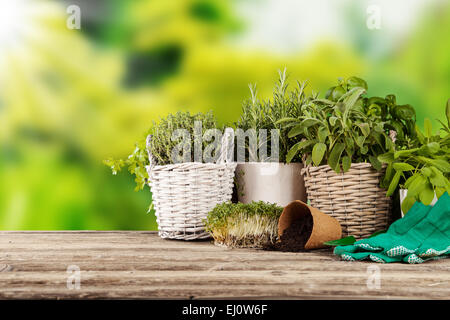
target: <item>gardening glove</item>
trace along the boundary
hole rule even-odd
[[[371,238],[358,241],[353,245],[336,247],[334,253],[341,256],[342,259],[350,261],[368,259],[378,262],[396,262],[401,261],[409,263],[421,263],[429,259],[434,259],[448,257],[450,253],[450,197],[446,192],[439,200],[435,207],[426,206],[421,203],[416,202],[405,217],[393,223],[387,232]]]
[[[339,246],[335,248],[334,253],[341,256],[343,259],[348,261],[369,259],[373,261],[381,262],[380,259],[386,262],[393,262],[390,255],[386,254],[386,251],[392,249],[406,233],[412,229],[416,224],[424,218],[430,209],[429,207],[425,206],[421,203],[416,203],[409,212],[403,219],[398,220],[391,225],[387,232],[371,238],[365,239],[355,242],[355,244],[346,246]],[[402,261],[402,257],[398,257],[398,255],[395,255],[394,261]],[[407,246],[416,248],[417,244],[408,243]],[[402,241],[406,243],[411,241]],[[415,252],[411,250],[410,253]]]
[[[415,252],[408,255],[402,259],[406,262],[411,263],[421,263],[427,260],[445,258],[450,256],[450,198],[446,192],[439,200],[436,205],[440,207],[431,210],[426,223],[428,223],[420,226],[424,228],[433,229],[430,234],[422,243]]]

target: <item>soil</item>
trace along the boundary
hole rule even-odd
[[[296,252],[305,251],[305,246],[311,234],[313,226],[313,219],[311,213],[304,218],[296,220],[286,229],[284,231],[279,241],[269,247],[264,248],[270,250],[274,250],[286,252]]]

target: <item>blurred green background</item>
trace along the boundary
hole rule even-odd
[[[368,80],[370,95],[396,94],[400,103],[409,103],[417,109],[419,125],[428,116],[438,128],[437,119],[444,119],[444,106],[450,95],[450,2],[434,0],[360,1],[226,0],[90,0],[78,1],[0,0],[0,230],[29,229],[156,229],[154,214],[145,214],[151,200],[149,189],[134,193],[134,180],[125,172],[115,177],[101,161],[108,157],[126,157],[154,119],[177,110],[205,111],[213,109],[222,123],[236,120],[240,113],[241,101],[248,96],[248,83],[257,83],[260,96],[269,97],[279,69],[287,68],[291,80],[308,80],[311,86],[322,92],[340,77],[356,75]],[[81,30],[71,30],[66,27],[67,7],[76,3],[81,9]],[[370,29],[367,25],[374,3],[381,16],[380,29]]]

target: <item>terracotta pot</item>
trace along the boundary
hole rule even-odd
[[[306,201],[306,190],[301,170],[304,164],[298,163],[292,163],[288,164],[280,163],[265,163],[252,162],[248,163],[241,163],[236,166],[236,181],[238,197],[238,201],[244,203],[249,203],[253,201],[263,201],[277,204],[283,207],[295,200],[299,200]]]
[[[327,241],[336,240],[342,238],[342,229],[338,220],[324,213],[319,210],[308,205],[301,201],[297,200],[287,205],[284,209],[280,217],[278,224],[278,236],[281,237],[282,233],[295,221],[299,219],[303,219],[308,215],[312,215],[313,221],[313,226],[311,234],[305,246],[305,249],[314,249],[326,247],[323,243]]]

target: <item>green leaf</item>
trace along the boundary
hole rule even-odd
[[[336,143],[331,151],[328,159],[328,163],[332,169],[336,171],[337,172],[339,172],[339,161],[342,153],[345,148],[345,145],[342,143]]]
[[[275,122],[275,124],[278,124],[276,125],[281,124],[287,122],[295,122],[299,120],[297,118],[287,117],[285,118],[283,118]]]
[[[347,245],[351,245],[355,243],[356,241],[356,240],[354,236],[348,236],[337,240],[335,240],[324,242],[325,245],[334,246]]]
[[[394,162],[393,167],[396,171],[413,171],[415,168],[409,164],[407,163],[395,163]]]
[[[304,140],[298,143],[297,142],[299,150],[305,149],[305,148],[309,147],[309,146],[317,143],[317,140],[315,139],[311,140]]]
[[[378,157],[373,156],[369,156],[369,160],[373,167],[378,171],[380,171],[382,168],[382,163],[376,158]]]
[[[424,127],[425,133],[424,133],[426,138],[431,138],[432,136],[432,126],[431,122],[427,117],[424,122]]]
[[[360,123],[356,125],[361,129],[361,131],[366,138],[370,133],[370,127],[368,123]]]
[[[344,141],[346,145],[346,149],[347,148],[353,149],[354,147],[354,140],[350,137],[346,137],[345,136]],[[354,152],[349,153],[351,154]]]
[[[394,159],[397,159],[401,157],[408,156],[413,153],[418,151],[420,149],[418,148],[413,148],[413,149],[397,151],[394,154]]]
[[[336,122],[338,119],[337,117],[333,116],[332,115],[329,119],[329,121],[331,126],[335,126]]]
[[[446,188],[440,187],[436,187],[435,191],[436,195],[436,196],[438,199],[447,191]]]
[[[328,99],[314,99],[313,102],[316,103],[326,105],[333,105],[334,103],[334,102]]]
[[[348,90],[353,89],[351,88],[359,87],[363,88],[367,90],[368,88],[366,81],[360,78],[353,76],[349,78],[348,78],[347,82]]]
[[[383,135],[385,138],[385,146],[386,150],[389,150],[390,151],[395,149],[395,145],[393,141],[392,141],[390,137],[384,134]]]
[[[325,99],[329,99],[331,96],[335,88],[336,87],[333,87],[329,88],[325,94]]]
[[[325,142],[328,135],[328,131],[326,127],[319,127],[318,131],[318,135],[319,141],[323,143]]]
[[[290,163],[295,156],[298,152],[300,148],[300,146],[299,148],[300,142],[293,145],[288,152],[286,156],[286,162],[289,163]]]
[[[415,197],[409,196],[407,196],[403,201],[401,207],[402,210],[405,215],[408,211],[409,211],[416,201]]]
[[[392,179],[394,174],[395,174],[395,170],[393,168],[392,163],[388,164],[388,165],[386,169],[385,175],[382,180],[381,185],[384,189],[386,189],[388,188],[390,183]]]
[[[395,115],[398,119],[405,120],[414,119],[416,115],[415,113],[415,109],[410,105],[409,104],[405,105],[399,105],[395,106],[393,111]]]
[[[447,178],[445,178],[445,177],[441,171],[434,167],[428,168],[426,167],[422,169],[422,171],[423,173],[425,169],[427,169],[433,173],[429,175],[426,175],[429,179],[432,184],[437,187],[445,187],[449,182]]]
[[[364,144],[365,138],[364,136],[357,136],[355,140],[356,144],[361,148],[362,148]]]
[[[351,167],[351,158],[349,156],[346,156],[342,157],[342,164],[343,172],[347,172]]]
[[[342,97],[346,92],[346,90],[341,86],[336,86],[332,91],[331,95],[331,99],[334,101],[336,101]]]
[[[422,175],[415,173],[417,174],[415,174],[411,176],[405,181],[404,186],[405,189],[408,189],[413,182],[419,177]]]
[[[420,149],[420,151],[426,154],[434,154],[440,151],[440,144],[437,142],[431,142],[427,144],[422,146]]]
[[[432,159],[428,162],[430,163],[445,174],[450,173],[450,164],[448,161],[441,159]]]
[[[401,172],[397,171],[394,175],[394,176],[391,182],[387,191],[387,196],[391,196],[393,194],[397,187],[401,176]]]
[[[307,128],[314,125],[318,124],[322,124],[322,122],[320,120],[312,118],[308,118],[304,119],[301,123],[301,125],[305,128]]]
[[[353,88],[350,95],[344,99],[343,104],[344,102],[345,110],[343,116],[344,121],[345,123],[348,118],[348,116],[350,112],[361,95],[367,91],[363,88],[357,87],[358,88]]]
[[[430,205],[434,198],[434,191],[432,187],[428,182],[421,191],[420,190],[419,197],[420,201],[425,205]]]
[[[386,99],[379,97],[378,97],[374,96],[376,97],[371,97],[368,99],[368,103],[367,103],[369,106],[373,104],[382,105],[386,104]]]
[[[433,175],[434,175],[433,171],[429,168],[427,167],[425,167],[421,169],[421,173],[425,176],[429,178]]]
[[[445,128],[449,125],[444,124],[444,122],[438,119],[437,120],[442,126],[443,127],[439,130],[446,131],[448,133],[450,133],[449,128]]]
[[[425,142],[425,137],[420,130],[417,124],[416,123],[415,128],[417,138],[421,144],[425,144],[426,140]]]
[[[387,126],[395,131],[397,135],[396,138],[400,140],[403,140],[404,138],[404,134],[403,125],[401,122],[394,120],[387,122]]]
[[[392,105],[396,105],[396,96],[392,94],[387,94],[389,95],[386,95],[385,99],[387,103],[390,103]]]
[[[419,174],[415,174],[416,178],[408,185],[408,195],[412,196],[416,196],[417,195],[425,188],[425,184],[427,183],[427,178],[422,175],[418,173]]]
[[[312,157],[313,163],[317,166],[319,166],[321,163],[327,148],[327,146],[323,143],[317,143],[313,148],[312,153]]]
[[[368,147],[367,146],[363,146],[360,150],[361,154],[363,154],[363,155],[367,154],[368,150]]]
[[[391,152],[387,152],[389,153],[385,153],[378,156],[378,160],[383,163],[390,163],[394,161],[394,154]]]
[[[300,124],[301,125],[297,125],[290,130],[287,137],[292,138],[304,132],[304,127]]]

